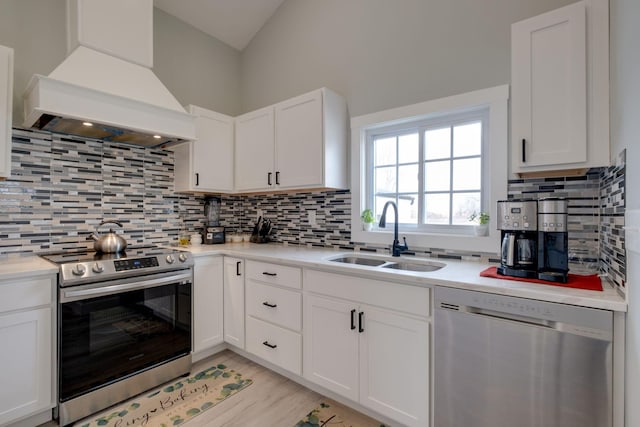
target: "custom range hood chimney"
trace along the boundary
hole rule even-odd
[[[187,113],[177,100],[151,71],[153,64],[153,0],[67,0],[67,58],[48,76],[34,75],[24,94],[25,126],[44,130],[149,147],[155,147],[195,139],[195,117]]]

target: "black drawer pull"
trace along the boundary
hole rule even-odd
[[[276,308],[277,306],[277,304],[270,304],[270,303],[266,301],[262,303],[265,306],[272,308]]]
[[[277,276],[277,273],[264,272],[261,274],[268,276],[274,277]]]
[[[269,341],[264,341],[263,344],[264,345],[272,349],[278,348],[277,347],[277,345],[273,344],[273,345],[268,342]]]
[[[241,261],[237,261],[236,264],[236,274],[237,276],[241,276],[240,269]]]
[[[526,140],[524,139],[522,139],[522,163],[526,163]]]
[[[355,317],[356,311],[357,310],[353,309],[351,311],[351,323],[350,328],[351,330],[355,330],[356,328],[355,321]]]
[[[359,318],[359,326],[358,330],[360,334],[361,333],[364,332],[363,321],[364,312],[359,312],[358,316]]]

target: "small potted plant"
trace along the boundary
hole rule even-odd
[[[490,217],[488,213],[484,212],[477,213],[475,212],[469,217],[469,221],[475,223],[474,231],[476,236],[486,236],[488,232],[488,225]]]
[[[363,225],[363,230],[367,231],[371,231],[373,224],[375,220],[373,213],[371,209],[367,208],[362,211],[361,218]]]

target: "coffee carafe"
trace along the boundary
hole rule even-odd
[[[537,244],[537,202],[533,200],[511,200],[507,201],[498,201],[498,217],[497,226],[501,231],[501,265],[496,269],[499,274],[516,277],[531,278],[537,278],[537,259],[538,255]]]
[[[559,199],[541,199],[538,203],[538,254],[537,258],[538,270],[538,278],[544,280],[566,283],[568,276],[568,260],[567,203],[566,199]]]
[[[203,244],[218,244],[225,243],[225,231],[224,227],[220,226],[220,213],[221,199],[217,197],[210,197],[205,200],[204,212],[206,224],[203,233]]]

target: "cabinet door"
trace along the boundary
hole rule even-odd
[[[276,185],[281,188],[323,187],[324,158],[323,135],[323,100],[321,90],[285,101],[275,106]]]
[[[223,342],[223,262],[222,257],[201,257],[195,258],[194,273],[193,310],[194,315],[193,352],[197,353],[212,347]]]
[[[584,2],[580,2],[516,23],[512,25],[512,138],[515,171],[524,171],[527,167],[579,163],[587,161],[587,73],[586,50],[586,15]]]
[[[345,397],[357,401],[358,397],[358,349],[357,304],[342,300],[310,295],[304,295],[303,372],[305,378]]]
[[[245,305],[244,272],[244,260],[231,257],[224,257],[224,341],[240,348],[244,348],[245,344]]]
[[[429,425],[429,323],[425,320],[421,320],[399,313],[363,305],[361,308],[363,333],[359,334],[360,364],[360,393],[359,400],[361,404],[408,426],[422,427]]]
[[[193,162],[193,168],[194,190],[201,191],[228,192],[233,191],[234,127],[234,121],[232,117],[194,106],[190,106],[189,112],[196,115],[196,141],[192,142],[193,146],[192,158]]]
[[[0,389],[0,425],[4,425],[21,417],[27,416],[52,407],[52,326],[51,322],[52,316],[51,307],[0,315],[0,342],[11,346],[0,351],[0,384],[4,385]]]
[[[236,138],[235,143],[235,186],[237,191],[248,191],[270,189],[275,186],[274,163],[274,118],[273,107],[268,107],[241,116],[236,118],[235,123]]]
[[[234,173],[233,168],[234,118],[192,105],[186,107],[190,113],[196,115],[196,141],[188,142],[174,147],[175,165],[175,191],[224,192],[232,192]]]
[[[11,145],[12,138],[13,78],[13,49],[4,46],[0,46],[0,177],[9,177],[11,173]]]

